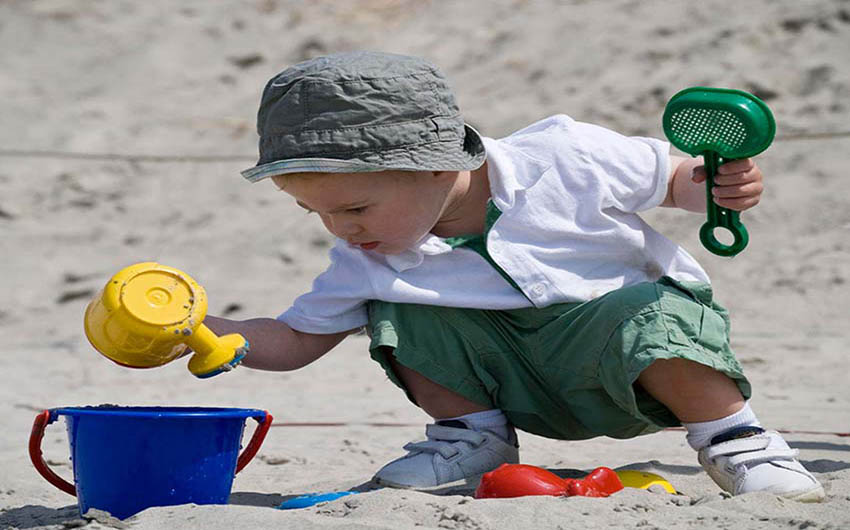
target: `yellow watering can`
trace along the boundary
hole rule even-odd
[[[207,300],[205,290],[185,273],[177,269],[151,262],[133,264],[116,273],[90,303],[85,312],[84,324],[86,336],[95,349],[118,364],[136,368],[149,368],[163,365],[181,356],[191,347],[194,353],[188,364],[190,372],[200,378],[210,377],[234,368],[248,352],[249,344],[240,334],[230,334],[218,337],[202,323],[207,311]]]

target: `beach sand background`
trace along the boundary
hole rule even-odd
[[[0,328],[1,342],[0,528],[384,528],[748,528],[850,529],[850,437],[850,391],[847,386],[850,301],[850,197],[846,172],[850,164],[850,4],[846,1],[491,1],[166,1],[4,0],[0,2]],[[761,205],[742,216],[751,234],[751,245],[735,259],[717,258],[701,248],[697,235],[702,216],[661,209],[645,214],[650,223],[691,251],[711,274],[718,299],[732,311],[734,346],[756,390],[751,404],[767,427],[791,431],[785,436],[827,489],[827,502],[810,506],[759,493],[728,499],[701,470],[681,431],[669,431],[633,440],[553,441],[521,433],[522,462],[576,474],[603,465],[656,471],[672,482],[682,496],[630,489],[607,499],[530,497],[505,501],[384,489],[301,510],[283,512],[272,507],[296,494],[346,489],[366,482],[380,466],[402,453],[401,445],[423,435],[424,414],[410,405],[367,356],[365,336],[354,336],[308,368],[282,375],[241,369],[210,380],[193,379],[182,362],[144,371],[123,369],[97,354],[83,337],[84,306],[113,273],[134,262],[153,260],[185,270],[207,288],[211,314],[240,318],[278,315],[324,269],[331,240],[318,223],[267,182],[249,186],[237,173],[256,161],[254,116],[264,82],[287,65],[320,54],[359,48],[422,55],[440,66],[451,80],[467,120],[488,136],[499,137],[550,114],[563,113],[629,134],[660,136],[664,103],[679,89],[699,84],[752,90],[772,107],[778,122],[777,140],[759,159],[768,185]],[[278,419],[256,459],[235,480],[230,506],[154,507],[123,523],[99,516],[80,519],[74,499],[45,483],[30,465],[25,449],[33,416],[45,408],[103,403],[130,405],[210,405],[269,409]],[[60,422],[49,426],[43,445],[46,458],[61,476],[72,476],[65,430]],[[296,422],[343,422],[337,427],[286,426]],[[369,422],[394,423],[394,427],[368,427]]]

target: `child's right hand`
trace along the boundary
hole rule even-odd
[[[714,179],[714,186],[712,191],[715,203],[722,207],[737,211],[743,211],[753,207],[759,203],[764,189],[762,172],[752,158],[746,158],[727,162],[719,166]],[[706,178],[706,171],[704,166],[699,166],[694,168],[692,179],[694,183],[703,183]]]

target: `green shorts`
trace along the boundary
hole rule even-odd
[[[404,388],[386,358],[391,353],[399,363],[483,406],[501,409],[517,429],[554,439],[579,440],[603,435],[618,438],[628,438],[680,424],[674,414],[635,383],[640,373],[657,359],[683,358],[701,363],[722,372],[734,380],[746,399],[752,391],[729,345],[729,322],[726,310],[713,301],[710,285],[695,282],[685,283],[665,277],[656,282],[643,283],[615,290],[591,301],[511,310],[485,310],[369,301],[370,350],[372,358],[381,364],[391,381]]]

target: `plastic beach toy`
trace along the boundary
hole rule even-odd
[[[772,113],[766,104],[756,97],[744,91],[720,88],[692,87],[681,91],[672,97],[667,104],[663,117],[664,132],[672,144],[682,151],[693,156],[703,155],[707,176],[706,182],[707,198],[707,220],[700,229],[700,239],[705,248],[715,254],[723,256],[735,256],[748,245],[748,232],[739,219],[739,212],[718,206],[713,199],[712,190],[718,166],[731,160],[755,156],[765,150],[773,141],[776,126]],[[732,233],[735,241],[727,246],[716,239],[715,228],[723,228]]]
[[[548,470],[534,466],[522,464],[503,464],[496,469],[484,474],[474,494],[475,498],[509,498],[533,495],[565,496],[566,492],[566,484],[564,480]]]
[[[204,289],[185,273],[179,270],[152,262],[131,265],[115,274],[86,308],[84,323],[86,336],[95,349],[118,364],[136,368],[149,368],[163,365],[179,357],[190,347],[194,353],[187,367],[191,373],[200,378],[210,377],[235,367],[248,352],[249,344],[240,334],[231,334],[218,337],[202,323],[207,311],[207,299]]]
[[[80,513],[85,514],[91,507],[106,511],[122,520],[149,507],[185,504],[227,504],[235,474],[239,473],[257,453],[273,421],[268,411],[253,409],[174,407],[133,407],[99,406],[47,409],[36,416],[29,441],[29,454],[34,467],[46,480],[59,489],[77,497]],[[61,416],[65,418],[70,446],[74,483],[69,482],[52,471],[43,458],[41,444],[46,427]],[[247,418],[254,418],[259,423],[244,451],[240,455],[240,445]]]
[[[298,509],[313,506],[320,503],[332,501],[349,495],[361,493],[360,491],[348,490],[344,491],[317,493],[311,493],[300,495],[282,502],[278,507],[278,509],[286,510],[291,509]]]
[[[582,479],[563,479],[549,471],[535,466],[520,464],[503,464],[494,470],[484,474],[479,485],[474,494],[475,498],[509,498],[533,495],[566,496],[606,497],[623,489],[623,485],[614,471],[606,467],[598,467]]]
[[[634,470],[618,470],[616,473],[624,487],[629,487],[643,489],[648,489],[654,486],[658,486],[669,493],[673,494],[677,493],[671,483],[659,475],[647,472]]]

